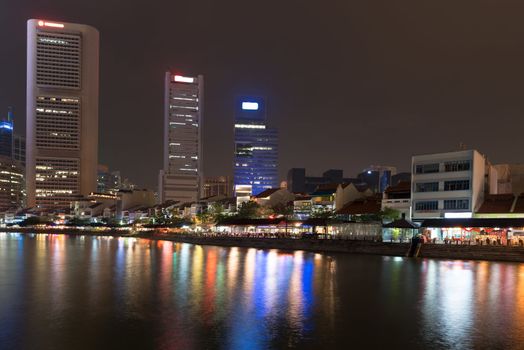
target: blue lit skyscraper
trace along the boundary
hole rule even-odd
[[[277,129],[268,128],[266,124],[266,105],[264,99],[260,97],[239,97],[235,103],[235,150],[234,177],[235,191],[237,196],[245,196],[249,194],[255,195],[269,188],[274,188],[278,187],[278,139]]]
[[[10,107],[6,118],[2,118],[0,122],[0,156],[3,156],[11,158],[13,155],[13,124],[12,111]]]

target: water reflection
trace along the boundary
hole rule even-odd
[[[524,314],[522,306],[524,298],[524,264],[495,263],[467,261],[443,261],[427,260],[423,262],[421,285],[423,293],[421,301],[424,318],[423,326],[419,330],[425,340],[438,348],[461,349],[491,348],[520,349],[524,340],[524,325],[522,321]]]
[[[226,248],[124,238],[92,237],[71,237],[56,235],[24,235],[0,233],[0,343],[3,348],[43,348],[84,349],[116,347],[178,349],[213,348],[238,349],[355,347],[360,348],[384,347],[423,348],[494,348],[519,349],[524,341],[524,264],[427,260],[386,257],[317,254],[299,251],[295,252],[236,248]]]

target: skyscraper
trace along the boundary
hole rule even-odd
[[[73,199],[80,195],[87,195],[96,189],[98,145],[98,91],[99,69],[99,33],[95,28],[85,25],[32,19],[27,22],[27,124],[26,142],[27,146],[26,165],[27,205],[49,208],[67,207]]]
[[[13,155],[13,126],[12,111],[10,107],[9,109],[6,118],[2,118],[0,121],[0,156],[11,158]]]
[[[204,85],[203,76],[192,77],[177,75],[166,71],[165,79],[164,124],[164,163],[159,175],[159,199],[161,203],[170,200],[182,202],[190,202],[197,201],[201,196],[201,188],[203,184],[202,142]]]
[[[260,97],[241,97],[236,99],[235,106],[235,146],[234,181],[236,195],[246,196],[251,187],[251,194],[255,195],[269,188],[278,188],[279,184],[278,179],[278,137],[277,130],[268,128],[266,124],[266,107],[265,100]]]

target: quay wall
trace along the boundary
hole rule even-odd
[[[411,243],[400,243],[380,242],[368,240],[323,239],[260,238],[246,237],[197,236],[188,234],[175,234],[152,232],[142,232],[138,233],[131,231],[113,230],[107,231],[85,230],[61,230],[26,228],[8,230],[2,229],[1,231],[10,232],[59,234],[65,234],[73,236],[81,235],[102,236],[118,236],[170,241],[184,243],[232,247],[241,247],[261,249],[300,250],[315,252],[361,254],[365,254],[406,257]],[[524,247],[465,245],[435,244],[423,244],[419,252],[418,258],[502,261],[524,263]]]
[[[308,239],[262,238],[249,238],[243,237],[239,238],[227,237],[195,237],[183,235],[155,234],[149,238],[196,244],[234,247],[248,247],[262,249],[303,250],[317,252],[325,252],[380,255],[406,257],[411,243],[397,243],[351,240]],[[465,245],[423,244],[417,258],[431,258],[446,259],[524,262],[524,247],[491,246]]]

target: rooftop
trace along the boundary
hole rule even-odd
[[[269,188],[271,189],[267,189],[260,193],[254,196],[254,197],[259,199],[268,197],[270,196],[281,189],[282,188]]]
[[[477,211],[479,213],[510,213],[514,202],[515,198],[513,194],[492,194],[490,195],[486,195],[484,201],[481,206]]]
[[[356,200],[347,204],[341,209],[336,212],[336,214],[345,215],[353,215],[372,214],[376,214],[380,213],[381,209],[381,201],[378,196],[374,196],[376,197],[371,197],[363,199]]]

